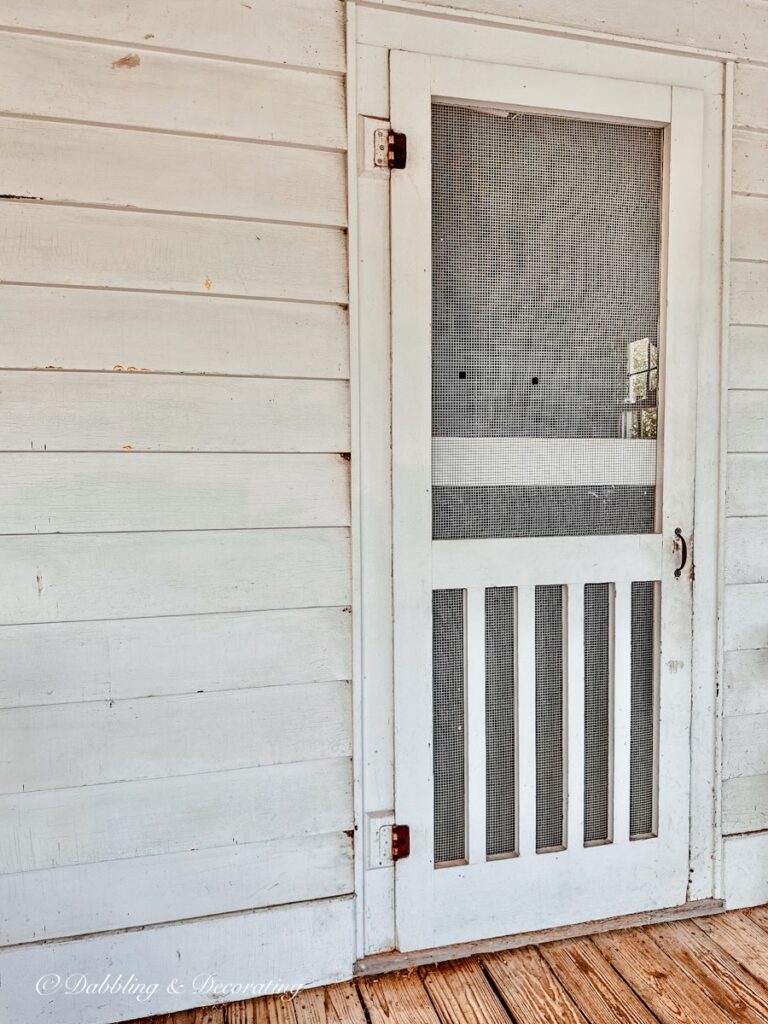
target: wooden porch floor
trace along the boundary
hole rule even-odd
[[[715,1024],[768,1022],[768,906],[691,920],[671,922],[530,946],[301,992],[294,999],[273,997],[154,1018],[154,1024],[511,1024]]]

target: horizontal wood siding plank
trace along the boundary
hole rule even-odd
[[[768,68],[754,66],[741,62],[735,65],[734,90],[734,123],[736,127],[768,129]],[[754,0],[759,6],[760,0]],[[763,18],[765,9],[763,5]]]
[[[768,136],[762,134],[737,131],[734,135],[733,144],[733,173],[732,186],[735,191],[768,195]]]
[[[353,841],[343,831],[174,854],[125,859],[0,876],[0,944],[6,945],[145,925],[341,895],[353,891]]]
[[[351,763],[347,757],[214,773],[0,797],[0,873],[7,873],[212,848],[343,831],[352,827]]]
[[[135,54],[125,47],[0,32],[0,113],[31,115],[266,141],[275,141],[343,149],[345,145],[345,107],[343,81],[340,76],[145,51]]]
[[[768,863],[768,832],[759,835],[733,836],[723,842],[723,874],[724,878],[723,891],[727,896],[727,905],[729,909],[754,906],[768,902],[768,872],[755,870],[755,865]]]
[[[729,384],[731,388],[744,388],[748,389],[761,388],[768,390],[768,327],[740,327],[736,326],[731,328],[729,355]]]
[[[106,701],[0,711],[0,748],[4,765],[0,783],[0,793],[21,793],[183,775],[351,755],[351,709],[348,683],[339,681],[267,687],[223,693],[155,697],[132,701]]]
[[[743,651],[727,651],[724,656],[724,706],[723,710],[725,715],[743,715],[768,714],[768,649]]]
[[[723,723],[723,777],[727,779],[760,775],[768,776],[768,713],[725,716]]]
[[[350,525],[349,462],[338,454],[240,454],[202,453],[184,454],[138,453],[128,458],[125,453],[56,454],[58,453],[0,453],[0,533],[56,533],[100,531],[177,530],[330,526]]]
[[[768,517],[753,516],[745,518],[732,517],[726,520],[725,577],[726,583],[739,584],[755,584],[768,583]],[[768,619],[768,608],[766,612]]]
[[[154,695],[219,691],[351,678],[351,617],[348,608],[302,608],[289,610],[98,621],[0,627],[0,663],[7,669],[0,673],[0,708],[96,700],[126,700]]]
[[[749,260],[768,260],[768,197],[734,195],[732,201],[732,232],[731,249],[733,258]]]
[[[744,650],[768,648],[768,617],[765,613],[768,603],[768,584],[748,584],[744,585],[730,585],[725,588],[725,650]]]
[[[768,325],[768,264],[736,263],[731,266],[731,320],[734,325]]]
[[[768,391],[732,390],[729,397],[728,434],[728,449],[732,452],[753,452],[757,453],[768,452]]]
[[[186,137],[140,131],[0,117],[0,178],[4,194],[53,201],[202,214],[342,225],[346,223],[345,154],[278,146]]]
[[[278,608],[346,605],[350,599],[350,563],[348,530],[340,528],[319,529],[23,536],[0,538],[0,555],[5,584],[0,593],[0,623],[19,623],[243,611]]]
[[[320,378],[346,378],[349,374],[347,314],[340,306],[211,297],[6,285],[0,287],[0,303],[3,313],[3,330],[0,334],[0,366],[6,368],[60,368],[67,369]],[[36,316],[28,315],[33,305]]]
[[[58,285],[140,289],[333,302],[345,302],[347,297],[346,236],[338,229],[267,223],[256,223],[66,207],[5,200],[0,201],[0,259],[5,280]]]
[[[722,828],[724,836],[747,832],[753,832],[768,829],[768,775],[724,779],[722,786]]]
[[[733,516],[753,516],[768,515],[768,454],[743,454],[729,454],[727,461],[727,514]]]
[[[17,451],[101,451],[124,452],[127,459],[137,451],[195,452],[345,452],[349,450],[348,385],[341,381],[274,380],[213,377],[184,377],[165,375],[11,372],[0,373],[0,447]]]
[[[81,0],[74,6],[67,0],[1,0],[0,5],[0,26],[120,41],[129,44],[200,52],[282,64],[290,64],[340,71],[344,70],[344,43],[343,6],[340,0],[280,0],[280,17],[275,17],[274,0],[251,0],[247,3],[232,4],[226,0],[185,0],[184,4],[159,5],[152,0]]]

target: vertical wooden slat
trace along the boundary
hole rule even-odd
[[[519,812],[518,820],[519,854],[523,856],[535,854],[536,848],[536,748],[535,743],[536,727],[535,668],[535,586],[518,587],[517,635],[519,676],[518,689],[518,772]]]
[[[466,696],[466,752],[468,857],[469,863],[480,863],[486,860],[486,744],[485,717],[485,589],[481,587],[470,587],[466,592],[465,688]]]
[[[615,585],[614,638],[614,683],[613,804],[613,843],[629,842],[630,776],[631,701],[631,615],[632,607],[630,582],[622,582]]]
[[[566,844],[571,850],[583,845],[584,827],[584,723],[585,701],[584,652],[584,584],[572,584],[567,586],[567,681],[566,685],[567,705],[567,736],[565,745],[567,761],[567,829]]]

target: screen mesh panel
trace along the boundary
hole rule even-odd
[[[517,113],[506,115],[437,104],[433,109],[433,436],[441,438],[544,438],[615,439],[629,466],[613,480],[587,443],[584,448],[582,479],[564,486],[536,487],[536,480],[505,486],[505,457],[492,448],[476,457],[494,461],[487,474],[495,483],[478,487],[434,486],[434,537],[439,538],[647,532],[653,528],[655,446],[658,373],[659,258],[662,187],[662,130]],[[632,441],[648,441],[639,460]],[[558,483],[556,465],[546,475],[548,484]],[[642,467],[646,451],[653,464]]]
[[[611,641],[611,620],[612,588],[610,584],[587,584],[584,589],[584,656],[585,710],[584,731],[585,735],[584,818],[584,843],[606,842],[609,838],[610,832],[611,679],[612,648]]]
[[[655,689],[656,649],[655,628],[657,588],[654,582],[636,582],[632,584],[631,617],[631,732],[630,755],[630,836],[636,838],[653,835],[655,820],[655,755],[656,709]]]
[[[465,739],[464,660],[464,594],[462,590],[439,590],[433,592],[433,753],[434,775],[434,855],[436,863],[465,859]]]
[[[512,853],[516,850],[516,772],[515,768],[516,682],[516,636],[515,587],[487,588],[485,592],[486,632],[485,640],[486,672],[486,846],[488,856]]]
[[[536,757],[536,849],[541,850],[563,846],[564,787],[563,728],[563,588],[559,586],[536,586],[535,591],[535,657]]]

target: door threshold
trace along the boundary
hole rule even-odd
[[[357,961],[354,967],[354,977],[366,977],[419,966],[466,958],[478,954],[486,954],[531,945],[611,931],[717,914],[725,910],[724,900],[705,899],[689,902],[673,907],[540,930],[409,952],[394,951],[370,955]]]

